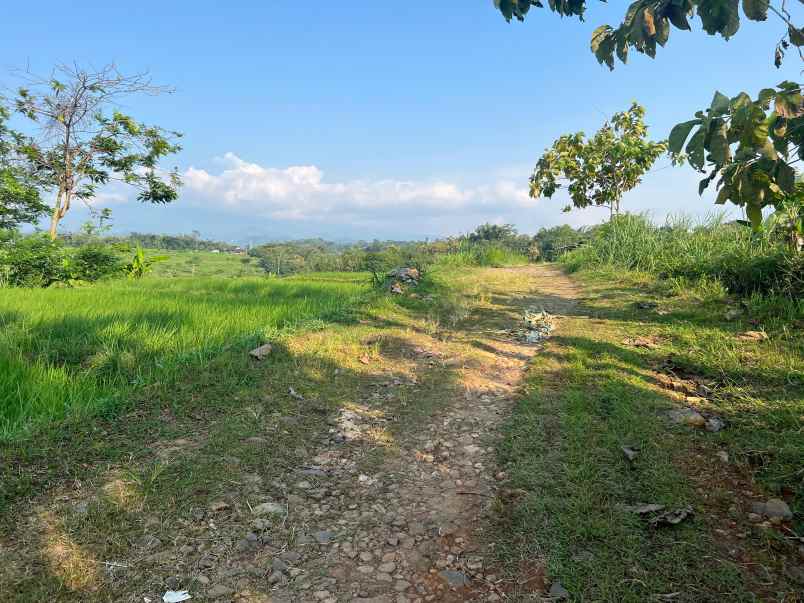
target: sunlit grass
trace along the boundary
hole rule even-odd
[[[0,288],[0,439],[13,438],[48,422],[77,418],[114,407],[135,388],[174,378],[180,369],[200,364],[221,351],[281,337],[285,333],[345,319],[370,292],[365,275],[321,275],[296,279],[249,278],[236,280],[217,278],[146,279],[138,282],[114,281],[86,288],[30,290]]]

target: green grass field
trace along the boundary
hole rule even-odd
[[[167,261],[155,263],[151,277],[177,277],[184,276],[207,277],[211,276],[224,277],[262,276],[266,274],[254,258],[248,256],[225,253],[213,253],[209,251],[187,251],[153,250],[146,250],[146,255],[151,256],[159,255],[168,257]]]
[[[201,365],[224,349],[249,345],[277,337],[280,333],[348,318],[351,310],[370,293],[366,276],[359,274],[319,274],[297,279],[199,277],[191,278],[147,278],[140,281],[113,281],[76,289],[0,289],[0,400],[0,439],[14,438],[40,426],[65,419],[75,420],[122,403],[133,389],[173,378],[182,368]]]

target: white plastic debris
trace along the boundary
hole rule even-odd
[[[192,597],[187,590],[179,591],[175,591],[169,590],[164,594],[162,598],[164,603],[179,603],[187,600],[192,599]]]
[[[554,321],[552,316],[544,310],[538,311],[534,308],[525,310],[524,317],[525,328],[521,336],[525,342],[533,344],[542,342],[549,336],[554,327]]]

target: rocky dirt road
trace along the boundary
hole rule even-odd
[[[534,266],[497,270],[484,305],[475,309],[451,331],[446,342],[433,339],[424,347],[418,342],[396,341],[380,348],[383,354],[413,359],[412,381],[416,380],[415,368],[434,362],[447,362],[456,369],[455,394],[421,424],[395,428],[393,450],[369,471],[362,462],[377,427],[389,418],[380,406],[368,403],[361,409],[342,409],[308,468],[289,480],[287,527],[299,531],[290,548],[275,557],[270,578],[273,601],[361,601],[379,603],[434,601],[499,601],[510,588],[503,571],[493,563],[493,535],[488,532],[495,506],[517,493],[505,489],[505,474],[496,468],[494,452],[500,426],[516,397],[531,356],[539,351],[539,343],[524,343],[522,318],[526,308],[549,311],[560,329],[560,316],[577,294],[568,278],[552,267]]]

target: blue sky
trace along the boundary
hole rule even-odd
[[[35,11],[17,2],[5,7],[0,50],[0,83],[14,85],[8,70],[27,66],[41,74],[60,61],[99,65],[115,62],[123,72],[150,71],[155,81],[176,87],[174,95],[129,100],[124,108],[137,118],[185,133],[183,152],[171,161],[185,176],[180,200],[171,207],[139,206],[125,190],[105,190],[96,203],[112,207],[117,231],[202,232],[205,236],[236,240],[318,236],[336,239],[433,237],[466,232],[480,222],[511,222],[525,232],[561,223],[590,224],[606,218],[603,210],[562,214],[563,198],[529,200],[525,195],[528,177],[539,154],[560,134],[577,130],[594,131],[606,117],[637,100],[645,106],[654,137],[665,137],[672,126],[708,104],[716,88],[730,96],[798,78],[799,61],[792,56],[780,71],[772,66],[773,46],[782,33],[778,23],[745,23],[731,42],[699,33],[673,31],[668,46],[653,60],[640,55],[611,72],[598,64],[589,50],[590,33],[598,24],[619,22],[627,2],[594,3],[584,23],[534,9],[525,23],[506,23],[489,0],[436,3],[424,0],[397,2],[194,1],[115,3],[82,0],[79,10],[54,2],[42,2]],[[657,220],[677,211],[702,216],[713,210],[711,196],[697,197],[697,174],[688,168],[668,168],[664,157],[640,187],[628,194],[623,205],[632,211],[649,210]],[[88,216],[84,210],[75,210],[66,225],[73,228]]]

